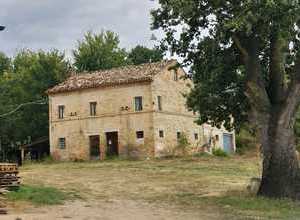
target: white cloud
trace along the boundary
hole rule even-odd
[[[0,5],[0,25],[8,26],[5,31],[0,33],[0,50],[11,56],[15,54],[16,50],[21,48],[40,49],[47,50],[53,48],[66,51],[69,56],[71,55],[71,50],[75,47],[77,40],[81,39],[87,30],[100,31],[103,29],[108,29],[116,32],[120,35],[121,47],[130,48],[138,44],[149,46],[154,45],[150,40],[151,33],[150,26],[151,21],[150,12],[151,8],[155,7],[157,4],[149,0],[64,0],[1,0]]]

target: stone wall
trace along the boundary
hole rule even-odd
[[[137,154],[141,153],[145,156],[153,156],[154,152],[153,145],[153,105],[151,97],[151,89],[150,84],[140,84],[138,85],[132,85],[94,89],[90,89],[81,91],[53,95],[49,97],[50,99],[50,145],[52,155],[58,155],[59,159],[63,160],[76,159],[89,159],[89,136],[96,135],[100,135],[101,150],[105,155],[106,139],[105,132],[118,131],[119,149],[120,156],[128,156],[128,149],[132,150],[137,149],[142,152],[136,152]],[[139,112],[134,111],[134,96],[143,96],[143,111]],[[97,112],[96,116],[90,116],[90,102],[97,102]],[[58,119],[58,105],[65,105],[65,115],[64,119]],[[66,138],[66,149],[59,149],[58,141],[61,137]],[[136,140],[136,131],[144,131],[144,140]]]
[[[50,146],[51,154],[60,160],[72,160],[79,159],[86,160],[90,159],[89,136],[100,135],[101,158],[105,158],[106,142],[106,132],[118,132],[119,150],[119,156],[147,157],[160,156],[170,153],[178,144],[177,132],[185,134],[190,144],[191,150],[198,151],[209,142],[215,147],[223,148],[223,133],[230,133],[223,128],[219,129],[206,125],[199,126],[195,122],[198,116],[187,110],[186,100],[183,95],[188,93],[192,84],[190,80],[183,80],[182,78],[185,74],[183,69],[171,70],[167,67],[163,73],[155,75],[152,83],[141,83],[110,87],[87,89],[73,92],[61,93],[49,96],[50,128]],[[134,105],[134,96],[143,96],[143,110],[139,112],[135,112]],[[65,115],[64,119],[58,119],[58,105],[65,105]],[[90,102],[97,102],[97,114],[94,116],[90,116]],[[60,149],[58,142],[59,138],[66,138],[66,149]],[[137,139],[136,134],[137,131],[144,131],[144,139]],[[158,96],[161,96],[161,109],[159,109],[158,102]],[[163,137],[159,136],[159,131],[163,131]],[[218,141],[213,139],[217,137]]]

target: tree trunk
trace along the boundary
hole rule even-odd
[[[299,167],[298,158],[296,152],[296,147],[293,126],[285,126],[286,123],[279,123],[283,120],[274,120],[270,122],[269,131],[267,135],[264,140],[268,139],[269,145],[264,153],[263,167],[262,180],[258,194],[264,196],[274,198],[283,198],[300,199],[300,190]]]

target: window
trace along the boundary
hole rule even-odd
[[[58,107],[58,111],[59,117],[58,115],[59,119],[63,119],[64,117],[64,112],[65,106],[61,105],[59,106]]]
[[[137,139],[143,139],[144,137],[144,132],[142,131],[137,131],[136,134]]]
[[[161,96],[157,96],[158,108],[159,111],[163,110],[162,109],[162,97]]]
[[[215,137],[216,141],[219,141],[219,135],[216,135]]]
[[[163,130],[159,130],[159,136],[160,138],[164,138],[164,131]]]
[[[66,147],[66,145],[65,138],[59,138],[59,148],[61,149],[65,149]]]
[[[177,139],[180,139],[181,136],[181,132],[177,132]]]
[[[140,95],[139,97],[135,97],[135,111],[142,111],[143,109],[142,97]]]
[[[199,139],[198,133],[194,133],[194,137],[196,141],[197,140]]]
[[[173,77],[174,81],[178,81],[178,74],[177,70],[173,70],[172,73],[173,71],[173,76],[174,78]]]
[[[90,102],[90,116],[96,116],[96,110],[97,102]]]

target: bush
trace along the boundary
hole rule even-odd
[[[247,126],[244,126],[236,136],[236,151],[237,153],[242,155],[248,152],[256,149],[256,139],[254,134],[250,130]]]
[[[189,144],[188,139],[185,133],[180,134],[180,138],[179,136],[177,147],[176,145],[175,150],[176,154],[185,155],[183,156],[187,155],[188,151],[188,147],[190,146],[190,142]]]
[[[228,157],[228,154],[226,152],[219,148],[214,148],[212,152],[214,156],[223,157]]]

